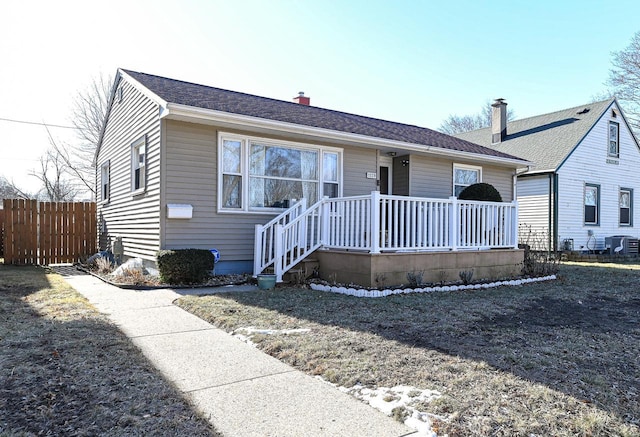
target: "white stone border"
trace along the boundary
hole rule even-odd
[[[556,275],[550,275],[548,276],[522,279],[498,281],[494,282],[463,285],[451,285],[430,287],[418,288],[390,289],[376,290],[358,289],[341,286],[332,286],[313,283],[310,284],[311,289],[319,291],[326,291],[358,297],[375,298],[384,297],[397,294],[424,293],[457,291],[487,289],[502,286],[517,286],[530,283],[552,280],[557,279]]]

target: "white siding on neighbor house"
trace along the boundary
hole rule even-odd
[[[482,182],[491,183],[500,193],[503,201],[507,202],[513,200],[513,169],[447,159],[412,155],[410,163],[410,195],[418,197],[447,198],[453,195],[453,163],[472,165],[482,167]]]
[[[518,215],[519,229],[519,242],[529,245],[536,250],[548,250],[551,236],[551,230],[549,221],[551,216],[550,205],[550,184],[549,175],[545,174],[540,176],[524,177],[519,178],[517,184]]]
[[[142,258],[154,262],[156,253],[160,246],[159,228],[160,224],[159,208],[160,202],[160,127],[158,105],[145,96],[125,81],[120,81],[123,98],[121,102],[116,98],[112,105],[98,157],[96,162],[98,193],[100,193],[100,169],[105,162],[110,161],[110,195],[107,203],[98,195],[98,218],[110,241],[119,236],[123,239],[125,256]],[[142,137],[146,135],[146,189],[144,193],[132,197],[132,144]]]
[[[558,171],[559,178],[558,183],[558,238],[560,242],[567,238],[573,238],[575,250],[603,250],[605,237],[616,235],[629,235],[639,237],[638,229],[640,216],[638,212],[640,189],[640,152],[628,128],[619,114],[616,118],[611,118],[611,109],[609,109],[580,144],[568,158]],[[599,225],[584,225],[584,208],[583,203],[585,183],[600,185],[600,218]],[[633,227],[619,225],[618,193],[621,187],[634,189],[633,210]],[[608,125],[610,120],[620,123],[618,164],[608,163],[607,149],[608,143]],[[588,237],[588,230],[594,231],[592,237]]]

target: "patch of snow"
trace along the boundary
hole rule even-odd
[[[307,328],[291,329],[265,329],[250,327],[241,327],[233,331],[232,335],[236,335],[237,332],[240,331],[244,332],[248,335],[260,334],[267,335],[277,335],[279,334],[286,335],[303,333],[307,333],[312,330]]]
[[[440,420],[446,420],[446,418],[418,410],[414,405],[419,403],[427,404],[440,397],[442,393],[432,390],[422,390],[411,386],[379,387],[375,389],[368,388],[358,384],[350,388],[334,385],[319,376],[315,377],[337,388],[341,391],[351,395],[377,409],[388,416],[392,416],[395,408],[404,408],[408,414],[403,424],[417,431],[415,437],[437,437],[437,435],[432,429],[432,418],[436,418]]]
[[[257,348],[257,344],[252,341],[252,336],[257,334],[270,335],[276,335],[280,334],[285,335],[298,334],[310,332],[312,330],[303,328],[297,329],[285,329],[281,330],[273,329],[263,329],[252,327],[242,327],[238,328],[231,332],[231,335],[248,344]]]

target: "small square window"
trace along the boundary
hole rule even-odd
[[[132,144],[132,192],[137,193],[145,190],[146,184],[146,137],[144,136]]]

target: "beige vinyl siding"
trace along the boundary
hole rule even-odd
[[[164,219],[164,248],[170,249],[191,247],[208,249],[215,248],[219,250],[224,261],[244,261],[253,259],[255,225],[265,223],[273,218],[275,214],[217,212],[217,151],[218,129],[215,127],[168,120],[165,122],[166,140],[165,149],[166,163],[165,194],[163,204],[163,217],[166,217],[166,204],[189,204],[193,206],[193,219]],[[376,151],[358,148],[346,148],[343,152],[343,193],[347,196],[367,194],[376,189],[375,179],[366,179],[366,172],[376,172]],[[324,145],[314,141],[313,145]],[[246,135],[238,131],[239,135]]]
[[[515,169],[501,167],[482,165],[482,182],[488,183],[494,186],[498,190],[504,202],[509,202],[513,200],[513,176],[515,172]]]
[[[219,250],[223,261],[249,261],[253,259],[255,225],[265,223],[273,218],[274,214],[219,212],[217,207],[218,161],[218,136],[220,131],[241,136],[260,136],[253,133],[230,131],[224,128],[165,119],[163,123],[164,141],[164,191],[162,203],[163,231],[163,248],[172,249],[192,247],[206,249],[215,248]],[[377,189],[376,179],[367,179],[367,173],[377,173],[378,150],[324,143],[316,140],[309,140],[309,144],[342,149],[342,191],[344,196],[365,195]],[[428,172],[420,172],[420,183],[424,189],[422,196],[437,197],[449,197],[452,189],[452,160],[434,160],[411,156],[412,164],[404,169],[411,169],[415,159],[423,166],[428,168]],[[192,219],[166,219],[166,204],[192,204],[193,214]],[[292,141],[288,137],[266,137],[275,140]],[[435,193],[430,189],[435,186],[440,188]],[[295,141],[301,145],[305,142]]]
[[[523,177],[518,180],[517,185],[518,197],[517,195],[518,205],[519,239],[521,243],[528,244],[537,250],[548,250],[551,236],[550,218],[552,214],[550,202],[550,187],[549,174],[532,177]]]
[[[412,155],[410,159],[410,195],[418,197],[447,198],[453,195],[453,164],[475,165],[482,168],[482,181],[492,184],[500,193],[505,203],[513,200],[513,176],[514,169],[494,166],[489,166],[476,163],[453,160]]]
[[[225,213],[217,213],[217,144],[218,132],[215,127],[175,121],[167,121],[165,150],[166,162],[166,187],[163,205],[164,229],[164,249],[191,248],[209,249],[215,248],[220,251],[222,260],[227,261],[249,260],[253,258],[253,244],[255,224],[264,224],[274,215]],[[192,204],[193,214],[192,219],[166,219],[166,204]]]
[[[377,161],[377,151],[372,149],[345,147],[343,153],[343,196],[355,196],[368,194],[378,189],[375,179],[366,179],[367,172],[378,174]]]
[[[123,244],[126,257],[140,257],[154,262],[156,253],[160,246],[159,228],[160,224],[159,210],[160,200],[160,125],[157,105],[125,81],[121,81],[120,85],[123,90],[123,99],[120,103],[117,98],[113,102],[96,164],[98,171],[105,162],[110,161],[110,195],[108,203],[98,198],[98,215],[99,221],[106,232],[107,239],[112,243],[114,238],[119,236],[123,238]],[[131,147],[141,136],[146,136],[146,189],[143,194],[132,196],[132,152]]]
[[[405,155],[398,157],[394,157],[393,162],[393,180],[392,187],[394,195],[399,195],[408,196],[410,192],[410,165],[402,165],[402,161],[410,159],[409,155]]]
[[[445,159],[420,156],[415,155],[411,157],[410,172],[410,195],[416,197],[447,198],[452,195],[452,161]]]

